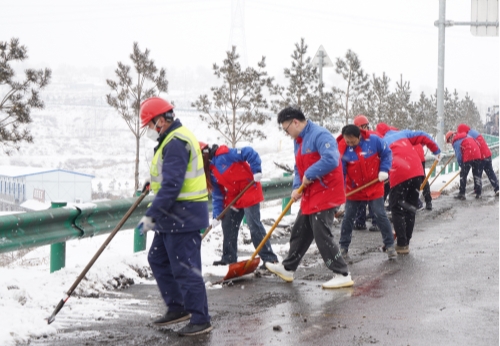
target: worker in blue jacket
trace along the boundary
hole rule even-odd
[[[158,326],[165,326],[189,320],[188,324],[177,332],[182,336],[190,336],[210,332],[212,328],[208,311],[206,290],[201,271],[201,239],[200,230],[208,226],[208,194],[202,156],[198,141],[194,136],[178,119],[174,119],[173,106],[167,101],[157,97],[146,99],[141,105],[140,114],[142,126],[147,127],[148,137],[158,141],[150,168],[151,180],[151,188],[155,196],[144,217],[140,220],[138,227],[141,234],[154,229],[155,235],[148,253],[148,260],[162,297],[167,307],[166,314],[152,323]]]

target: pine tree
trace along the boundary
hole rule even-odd
[[[454,94],[450,94],[447,87],[444,92],[444,130],[445,134],[448,130],[456,130],[457,126],[461,123],[461,118],[459,106],[460,102],[458,93],[455,89],[453,93]]]
[[[112,93],[106,95],[108,104],[117,110],[126,123],[136,139],[135,176],[134,192],[139,188],[139,163],[140,139],[146,130],[141,128],[140,113],[140,104],[146,99],[168,91],[168,82],[166,78],[166,70],[162,67],[159,71],[153,60],[149,58],[149,50],[141,51],[137,42],[133,43],[133,53],[129,56],[132,61],[135,73],[132,77],[131,67],[118,61],[118,67],[115,71],[118,81],[106,79],[108,86],[112,89]]]
[[[19,146],[20,142],[25,141],[29,143],[33,143],[33,138],[29,130],[23,126],[32,123],[31,112],[32,109],[44,109],[44,103],[40,98],[39,92],[49,84],[51,77],[51,70],[46,68],[38,70],[30,69],[25,70],[25,79],[20,81],[15,78],[16,74],[11,64],[17,61],[21,62],[28,58],[27,47],[19,44],[19,39],[15,38],[11,38],[10,42],[6,42],[0,41],[0,84],[1,88],[0,101],[0,143],[4,152],[8,155],[12,154],[13,150],[19,150]]]
[[[270,89],[270,94],[279,98],[271,101],[271,109],[274,113],[278,113],[284,108],[291,106],[300,108],[306,117],[310,117],[315,112],[317,95],[314,92],[314,87],[318,85],[319,77],[316,66],[311,64],[311,57],[306,56],[308,47],[305,43],[305,41],[302,37],[300,44],[296,43],[294,52],[291,54],[292,62],[290,68],[284,68],[284,75],[289,83],[286,87],[275,84]]]
[[[470,96],[466,92],[465,98],[460,101],[459,106],[459,110],[462,117],[461,123],[464,123],[475,129],[479,131],[484,131],[484,126],[481,119],[479,112],[474,102]]]
[[[233,46],[231,51],[226,52],[227,56],[220,68],[217,64],[213,64],[213,73],[223,82],[221,86],[210,88],[213,94],[211,102],[207,94],[202,95],[191,105],[199,111],[201,120],[207,123],[209,129],[214,129],[220,133],[230,145],[234,148],[239,141],[243,140],[251,142],[255,139],[266,139],[264,131],[257,129],[256,125],[262,125],[271,118],[261,110],[269,108],[263,96],[263,86],[272,87],[272,80],[264,70],[265,66],[265,56],[257,63],[258,69],[250,67],[243,70],[238,60],[240,56],[235,52],[237,47]]]
[[[370,81],[361,67],[361,63],[357,55],[353,51],[348,50],[345,56],[345,60],[338,58],[336,60],[336,73],[342,76],[346,83],[347,83],[344,89],[333,87],[332,91],[335,98],[336,107],[340,112],[343,119],[346,125],[349,123],[349,119],[352,119],[361,110],[367,108],[365,107],[367,100],[366,100],[370,87]]]
[[[396,83],[396,89],[394,93],[390,96],[390,107],[388,111],[388,115],[391,121],[387,122],[390,125],[400,129],[404,129],[411,126],[411,120],[413,113],[413,106],[411,101],[411,97],[410,82],[406,81],[403,81],[402,74],[400,77],[400,81]]]
[[[391,93],[389,87],[390,79],[384,72],[382,77],[377,77],[374,73],[370,82],[371,86],[370,90],[367,96],[367,109],[365,115],[369,117],[371,123],[375,125],[380,122],[386,122],[386,117],[389,110],[389,97]]]
[[[416,130],[421,130],[426,132],[435,137],[437,133],[436,123],[437,115],[437,109],[435,99],[431,96],[430,98],[426,97],[425,93],[421,92],[418,102],[413,103],[413,109],[414,111],[411,124],[408,128]]]

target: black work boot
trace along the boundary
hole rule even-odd
[[[202,324],[192,324],[190,323],[178,331],[179,336],[192,336],[206,333],[210,332],[213,328],[209,321],[208,323]]]
[[[461,194],[458,194],[453,198],[461,200],[466,200],[466,199],[465,195]]]
[[[191,314],[186,311],[180,311],[178,312],[167,312],[165,315],[158,319],[153,322],[154,325],[159,326],[164,326],[184,321],[190,319],[191,315]]]
[[[425,209],[428,210],[432,210],[432,202],[430,201],[425,203],[427,204],[426,205]]]

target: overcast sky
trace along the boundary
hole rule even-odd
[[[16,37],[29,48],[29,63],[55,68],[62,64],[78,66],[116,66],[117,61],[130,63],[129,56],[134,41],[138,41],[141,49],[148,48],[158,65],[171,71],[182,68],[203,66],[210,69],[214,62],[221,63],[229,46],[232,23],[231,16],[231,0],[111,0],[62,1],[58,0],[2,0],[0,7],[0,42]],[[349,48],[357,53],[366,72],[380,75],[385,71],[394,83],[402,73],[404,80],[409,80],[413,91],[430,93],[437,86],[438,30],[433,24],[438,18],[439,0],[282,0],[254,0],[244,2],[243,24],[248,64],[254,67],[261,56],[266,56],[269,74],[281,78],[283,67],[289,67],[294,44],[305,38],[311,57],[322,44],[331,59],[343,56]],[[458,90],[462,97],[467,90],[478,102],[498,102],[499,88],[499,37],[473,37],[468,27],[457,26],[446,29],[445,87]],[[447,20],[470,21],[471,0],[447,1]],[[335,77],[332,68],[324,70],[325,83],[333,85]],[[242,37],[240,28],[233,27],[234,36]]]

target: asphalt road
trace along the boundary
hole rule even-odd
[[[125,299],[116,300],[120,318],[91,321],[67,321],[57,335],[30,341],[30,345],[282,345],[363,345],[367,344],[388,345],[499,345],[499,205],[490,188],[485,187],[483,200],[476,200],[470,196],[463,202],[444,195],[433,201],[434,209],[430,211],[419,211],[409,255],[399,255],[396,261],[388,261],[386,255],[378,251],[381,241],[380,234],[366,231],[355,231],[350,251],[354,261],[350,268],[355,284],[353,288],[334,290],[323,290],[320,284],[332,277],[323,264],[318,265],[319,253],[310,250],[296,274],[294,283],[287,283],[267,272],[248,277],[219,289],[208,290],[209,309],[214,329],[210,334],[193,337],[179,337],[176,333],[185,323],[166,328],[155,328],[150,322],[155,316],[163,313],[165,308],[155,285],[134,285],[124,292],[126,296],[139,300],[131,304]],[[334,236],[338,242],[340,228],[336,227]],[[151,315],[139,314],[138,310],[149,311]]]

